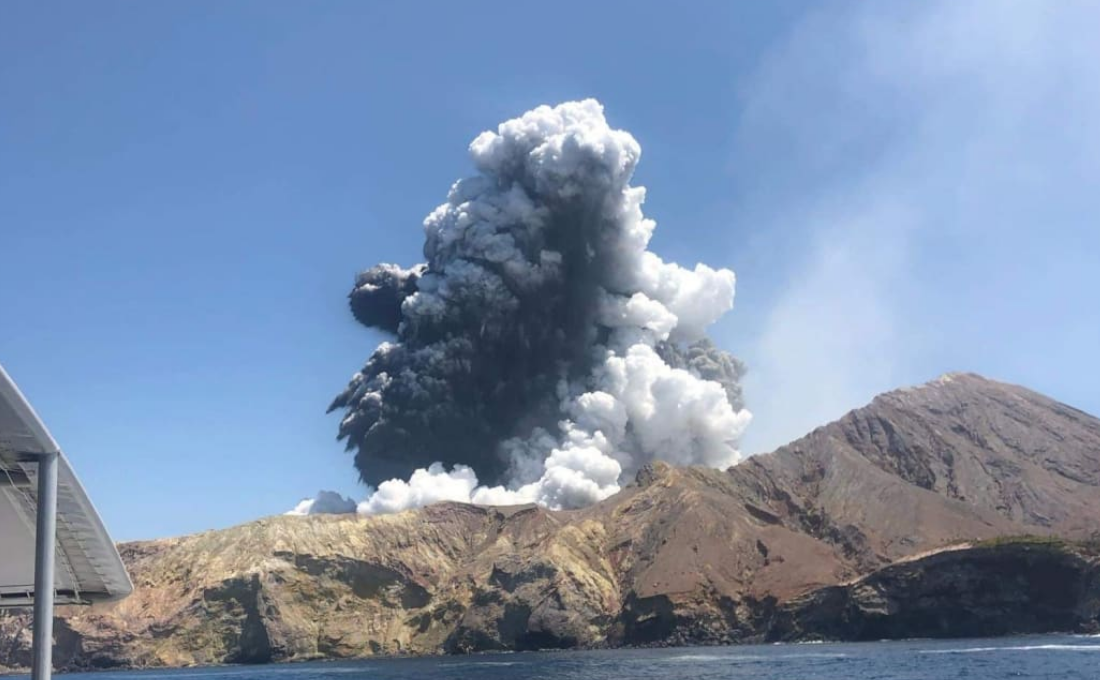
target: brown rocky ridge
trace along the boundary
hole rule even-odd
[[[144,667],[433,653],[654,644],[707,644],[784,639],[831,639],[1096,629],[1096,599],[1096,558],[1073,542],[1045,552],[1026,542],[980,543],[998,537],[1028,534],[1087,540],[1100,521],[1100,420],[1026,389],[967,374],[950,374],[919,387],[889,393],[790,444],[726,470],[650,466],[624,491],[587,509],[555,512],[532,506],[493,508],[447,503],[389,516],[328,515],[268,518],[229,529],[120,546],[137,590],[122,603],[61,610],[56,624],[57,664],[65,668]],[[936,582],[963,595],[976,583],[993,599],[975,600],[964,626],[934,625],[935,611],[898,619]],[[997,582],[1027,574],[1073,574],[1079,590],[1029,591],[1026,608],[1050,614],[1007,617],[995,593],[1020,600],[1022,592]],[[30,657],[26,614],[0,617],[0,666],[25,667]],[[972,543],[974,547],[921,555]]]

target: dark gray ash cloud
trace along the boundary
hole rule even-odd
[[[551,507],[579,507],[617,492],[620,477],[657,458],[680,464],[729,465],[740,459],[736,443],[751,417],[743,407],[739,383],[744,366],[706,339],[704,329],[733,306],[734,273],[700,264],[690,270],[664,261],[646,249],[655,224],[640,211],[646,190],[629,185],[641,150],[629,133],[609,127],[599,103],[589,100],[538,108],[477,137],[469,148],[478,174],[454,183],[447,200],[425,219],[424,262],[408,269],[384,263],[360,273],[350,296],[351,310],[360,323],[391,334],[329,407],[344,412],[338,435],[353,452],[362,480],[378,489],[359,510],[384,513],[447,498],[485,503],[538,502]],[[412,474],[408,481],[384,479],[393,468]]]

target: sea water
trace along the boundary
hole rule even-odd
[[[1001,680],[1007,678],[1047,678],[1100,680],[1100,638],[1083,636],[1042,636],[976,640],[916,641],[843,644],[815,644],[545,652],[376,660],[369,660],[187,669],[66,674],[68,680],[353,680],[359,678],[375,680],[566,680],[654,679],[659,680],[729,679],[778,680],[934,680],[960,678],[971,680]]]

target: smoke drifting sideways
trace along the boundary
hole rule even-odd
[[[656,224],[642,214],[645,189],[629,185],[642,150],[630,133],[609,127],[600,102],[589,100],[539,107],[478,136],[468,147],[478,174],[454,183],[446,200],[424,220],[426,262],[407,269],[384,263],[359,274],[349,300],[356,320],[393,337],[379,346],[328,409],[344,411],[338,434],[354,452],[360,479],[375,490],[357,509],[366,514],[394,512],[442,500],[495,504],[537,503],[553,509],[582,507],[619,491],[621,480],[653,460],[724,467],[739,461],[738,442],[751,417],[743,405],[740,384],[744,365],[708,341],[704,330],[734,305],[735,273],[698,264],[691,270],[666,262],[647,249]],[[386,477],[395,469],[408,479]]]
[[[302,500],[291,510],[283,514],[301,516],[319,514],[343,514],[355,512],[358,506],[353,500],[333,491],[322,490],[315,497]]]

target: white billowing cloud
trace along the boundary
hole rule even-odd
[[[641,288],[652,297],[662,301],[677,319],[677,324],[673,330],[674,339],[688,341],[699,339],[705,335],[705,330],[733,306],[736,277],[730,269],[713,269],[702,263],[697,264],[693,270],[687,270],[676,265],[662,262],[656,255],[647,251],[642,258],[642,266],[639,272]]]
[[[682,465],[697,464],[723,468],[741,459],[735,444],[744,432],[751,418],[747,410],[734,411],[719,383],[699,379],[687,371],[669,367],[650,346],[638,342],[621,353],[610,353],[598,375],[602,395],[611,395],[625,419],[617,420],[615,428],[607,427],[605,434],[616,439],[623,436],[626,423],[630,424],[642,450],[660,452],[661,460]],[[612,406],[595,401],[582,403],[583,395],[576,405],[581,415],[591,412],[598,420],[611,421],[602,414],[612,412]],[[638,466],[627,459],[626,464],[634,471]]]
[[[298,516],[305,516],[310,514],[310,511],[315,502],[313,498],[308,498],[302,500],[292,509],[284,513],[285,515]]]
[[[608,328],[616,329],[621,328],[644,329],[653,333],[655,337],[661,340],[667,339],[672,330],[678,325],[679,319],[664,305],[639,292],[629,297],[609,294],[605,291],[601,291],[597,305],[597,319],[600,324]]]
[[[537,503],[551,509],[574,508],[589,505],[612,495],[620,490],[618,481],[621,471],[620,465],[606,453],[606,441],[599,436],[590,439],[582,435],[566,448],[554,450],[545,460],[543,475],[536,481],[511,490],[501,486],[480,488],[472,495],[471,502],[490,505],[501,505],[527,503]]]
[[[379,485],[378,489],[358,505],[358,512],[365,515],[386,514],[422,507],[442,501],[449,501],[487,505],[514,505],[534,503],[553,509],[574,508],[592,504],[619,491],[618,479],[622,468],[597,445],[587,446],[577,445],[554,451],[545,459],[543,475],[536,481],[515,488],[479,486],[476,474],[467,466],[457,465],[449,472],[438,462],[426,469],[416,469],[408,481],[392,479]]]
[[[407,509],[421,507],[441,501],[470,502],[472,493],[477,485],[477,477],[473,470],[466,466],[458,465],[448,472],[443,465],[436,463],[425,469],[417,469],[407,481],[392,479],[380,484],[375,492],[358,505],[358,513],[363,514],[381,514],[397,512]]]

